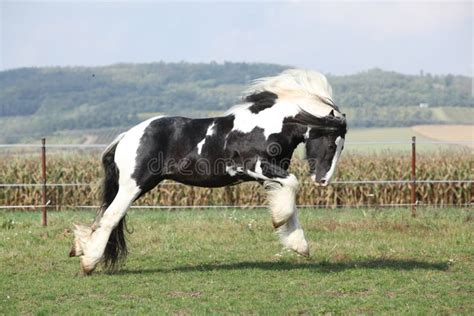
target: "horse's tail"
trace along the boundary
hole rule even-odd
[[[115,162],[115,151],[119,141],[123,138],[124,134],[121,134],[107,147],[102,156],[103,169],[105,174],[102,191],[102,204],[97,216],[95,224],[97,226],[103,214],[113,201],[115,198],[119,189],[119,171]],[[110,270],[115,269],[118,262],[125,258],[128,252],[127,249],[124,228],[126,228],[125,215],[112,231],[106,246],[103,258],[103,262],[106,268]]]

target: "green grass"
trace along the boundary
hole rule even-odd
[[[474,118],[474,107],[450,107],[435,107],[431,108],[433,112],[435,119],[442,121],[448,124],[467,124],[472,125]]]
[[[443,107],[436,107],[431,109],[434,117],[437,120],[443,122],[449,122],[450,120],[450,119]]]
[[[70,212],[50,213],[48,229],[40,227],[40,213],[0,213],[0,314],[101,314],[105,313],[136,314],[148,313],[171,314],[298,314],[340,313],[361,314],[434,314],[474,314],[474,272],[474,211],[465,209],[420,209],[418,218],[411,218],[407,209],[362,210],[307,210],[301,210],[301,221],[311,242],[312,256],[307,259],[282,250],[271,228],[270,218],[265,210],[133,211],[129,213],[129,222],[134,231],[129,237],[130,255],[120,273],[108,274],[100,270],[89,277],[78,276],[78,258],[66,258],[72,239],[70,231],[73,222],[89,222],[94,216],[88,212]]]

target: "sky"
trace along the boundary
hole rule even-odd
[[[118,63],[177,62],[181,61],[194,62],[267,62],[311,69],[334,74],[350,74],[376,67],[408,74],[418,74],[422,69],[425,73],[473,75],[473,2],[361,1],[305,2],[301,1],[259,2],[255,1],[213,2],[167,2],[159,1],[137,2],[120,1],[116,2],[78,1],[0,1],[0,70],[35,66],[92,66]]]

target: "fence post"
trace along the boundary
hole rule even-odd
[[[42,166],[42,178],[43,182],[42,189],[42,224],[43,226],[47,226],[47,195],[46,197],[47,192],[46,181],[47,183],[46,174],[46,139],[42,137],[42,152],[41,156]]]
[[[416,136],[412,136],[412,148],[411,169],[411,181],[412,179],[411,186],[411,195],[412,213],[412,217],[416,217],[416,202],[417,204],[416,197]]]

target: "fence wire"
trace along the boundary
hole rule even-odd
[[[472,184],[474,180],[467,180],[455,179],[451,180],[441,179],[430,179],[422,180],[414,179],[404,180],[406,179],[392,180],[346,180],[332,181],[331,185],[373,185],[398,184]],[[130,208],[137,209],[212,209],[216,208],[239,209],[249,209],[266,208],[268,205],[188,205],[184,206],[166,205],[153,206],[147,205],[135,205]],[[0,188],[26,188],[31,187],[35,188],[52,187],[93,187],[97,185],[87,183],[0,183]],[[354,208],[373,207],[409,207],[415,205],[412,203],[392,203],[387,204],[358,204],[314,205],[296,205],[300,208],[339,208],[350,207]],[[18,209],[63,208],[98,209],[100,206],[74,205],[55,205],[48,203],[45,205],[0,205],[0,209]],[[47,144],[44,148],[67,149],[102,149],[107,147],[107,144]],[[413,141],[361,141],[355,142],[347,141],[345,145],[412,145]],[[474,141],[416,141],[416,144],[451,145],[465,145],[474,144]],[[472,207],[474,203],[456,204],[427,204],[417,201],[416,206],[435,207]],[[43,144],[0,144],[0,148],[43,148]],[[183,184],[172,182],[163,182],[159,186],[178,186]],[[300,184],[312,184],[312,182],[306,181]]]
[[[268,208],[268,205],[186,205],[182,206],[170,205],[131,205],[130,209],[162,209],[166,210],[183,209],[261,209]],[[410,203],[388,203],[384,204],[348,204],[324,205],[296,205],[297,207],[302,209],[311,208],[315,208],[319,209],[324,208],[328,209],[345,208],[386,208],[409,207],[414,205]],[[56,208],[58,207],[68,209],[95,209],[97,210],[101,207],[97,205],[58,205],[48,204],[46,205],[34,205],[0,206],[0,209],[40,209],[44,207],[49,208]],[[431,207],[435,208],[444,207],[454,207],[461,208],[474,206],[474,203],[452,204],[447,203],[445,204],[432,204],[419,202],[415,204],[418,207]]]
[[[71,149],[106,148],[109,144],[46,144],[45,147],[47,148]],[[344,143],[345,146],[356,145],[383,145],[381,144],[390,145],[410,145],[413,143],[410,141],[405,141],[348,141]],[[423,141],[417,140],[416,144],[451,145],[465,145],[474,144],[474,140],[472,141]],[[0,148],[42,148],[42,144],[0,144]]]
[[[334,185],[359,184],[357,185],[371,184],[409,184],[413,183],[420,184],[455,184],[474,183],[474,180],[445,180],[441,179],[441,180],[377,180],[349,180],[333,181],[329,184]],[[11,187],[41,187],[45,186],[48,187],[94,187],[95,185],[87,183],[47,183],[46,185],[39,183],[0,183],[0,188]],[[185,185],[180,183],[174,182],[166,182],[158,184],[161,186],[176,186]],[[308,181],[303,181],[305,182],[300,182],[300,184],[314,184]]]

